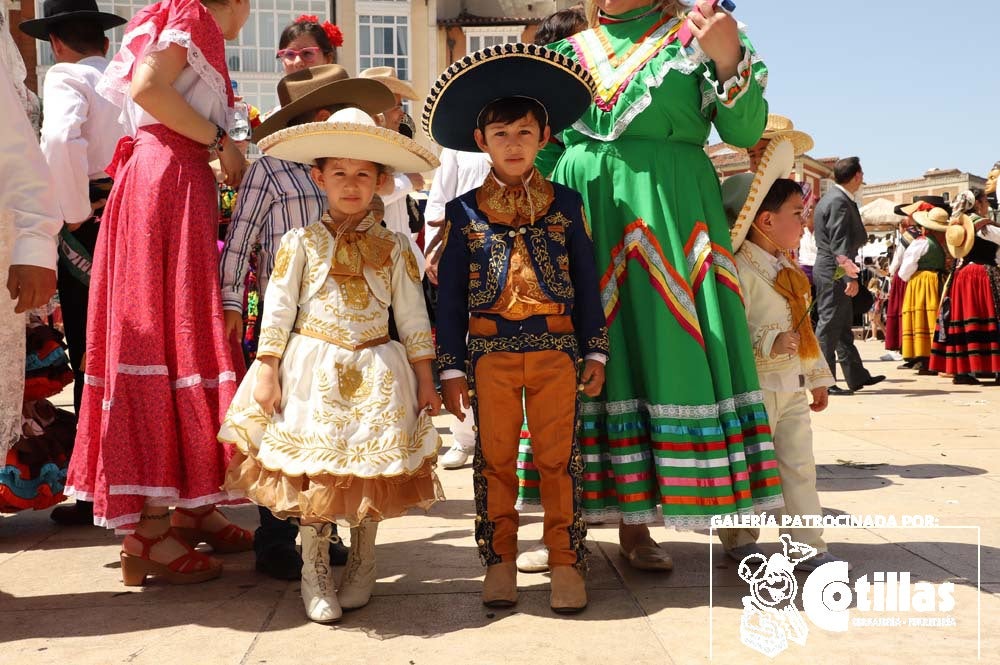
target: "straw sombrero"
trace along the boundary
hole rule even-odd
[[[359,77],[364,79],[377,81],[381,83],[403,99],[417,100],[418,96],[416,90],[408,83],[399,79],[394,68],[386,66],[379,66],[366,69],[360,72]]]
[[[412,173],[428,171],[439,166],[437,158],[431,152],[414,141],[396,132],[377,126],[371,116],[357,108],[348,108],[336,112],[325,122],[309,123],[280,130],[266,137],[258,143],[258,148],[267,155],[280,159],[312,165],[317,158],[327,157],[364,160],[384,165],[399,172]]]
[[[305,69],[288,75],[279,81],[277,91],[280,108],[266,119],[253,133],[254,142],[258,142],[277,131],[286,128],[291,121],[302,114],[337,105],[347,105],[356,107],[373,116],[390,108],[396,103],[390,88],[373,79],[351,78],[346,69],[336,64],[325,64]]]
[[[737,251],[744,241],[763,201],[776,181],[788,175],[794,167],[794,147],[791,141],[780,139],[771,142],[766,149],[756,173],[743,173],[728,178],[722,185],[723,204],[730,222],[733,252]]]
[[[769,114],[766,126],[761,138],[772,141],[784,139],[790,141],[794,148],[794,156],[798,157],[813,149],[815,144],[813,138],[808,134],[794,128],[794,124],[789,118],[775,114]]]
[[[971,217],[965,214],[961,214],[957,219],[951,221],[945,233],[946,243],[949,253],[955,258],[963,258],[971,252],[975,241],[976,235],[975,225]]]
[[[924,203],[921,208],[912,213],[912,217],[917,224],[930,230],[944,232],[948,232],[950,215],[947,209],[937,207],[933,207],[928,204]]]
[[[944,198],[940,196],[923,195],[915,197],[912,203],[899,205],[894,208],[894,213],[904,217],[909,216],[921,208],[921,204],[925,203],[931,206],[944,209],[951,213],[951,208]]]
[[[581,65],[557,52],[533,44],[509,43],[489,47],[471,54],[454,63],[439,77],[425,103],[422,118],[423,129],[439,145],[461,151],[479,152],[474,136],[481,110],[489,104],[500,99],[515,97],[525,97],[537,100],[546,111],[551,132],[555,134],[567,128],[583,114],[592,102],[595,92],[594,80]]]

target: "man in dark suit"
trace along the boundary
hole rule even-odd
[[[846,277],[834,280],[838,255],[853,260],[867,240],[867,233],[854,197],[862,185],[863,173],[859,158],[849,157],[838,161],[834,168],[835,184],[819,202],[815,212],[815,235],[817,254],[813,272],[819,319],[816,334],[825,357],[835,378],[837,374],[836,361],[841,364],[848,391],[833,385],[830,394],[846,394],[883,381],[885,376],[873,377],[864,367],[855,345],[852,327],[853,317],[852,299],[860,292],[857,278]]]

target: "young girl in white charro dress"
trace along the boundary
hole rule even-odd
[[[329,211],[320,222],[284,235],[266,293],[257,358],[235,396],[218,438],[238,448],[227,473],[226,490],[267,507],[279,517],[299,520],[303,553],[302,594],[308,616],[319,623],[338,620],[342,608],[360,607],[368,602],[375,579],[374,541],[378,522],[416,508],[426,509],[443,497],[434,470],[440,439],[431,419],[442,405],[430,374],[434,351],[417,265],[406,236],[386,230],[368,209],[379,183],[388,175],[388,167],[405,172],[425,171],[437,166],[434,156],[411,140],[379,127],[359,109],[336,112],[326,123],[309,123],[277,132],[259,144],[266,155],[315,165],[312,178],[328,193]],[[351,550],[339,592],[335,589],[328,559],[329,525],[335,521],[351,527]],[[402,343],[389,340],[390,304]]]

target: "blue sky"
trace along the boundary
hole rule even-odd
[[[859,155],[869,183],[920,176],[928,168],[956,168],[984,176],[1000,157],[1000,0],[985,0],[975,3],[923,0],[840,0],[832,3],[815,0],[736,0],[736,17],[747,24],[749,36],[770,69],[767,97],[772,111],[792,118],[797,127],[810,133],[816,141],[813,157]]]

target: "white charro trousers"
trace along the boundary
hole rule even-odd
[[[783,515],[820,516],[822,512],[816,486],[816,468],[814,456],[809,399],[804,391],[788,392],[776,392],[763,389],[764,401],[772,430],[776,458],[782,485],[784,500]],[[781,528],[781,534],[789,534],[794,541],[803,543],[815,548],[821,553],[828,550],[822,536],[823,528]],[[731,529],[719,529],[719,537],[726,550],[756,542],[759,536],[759,529]]]

